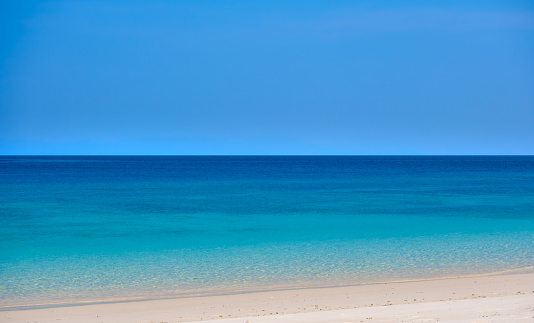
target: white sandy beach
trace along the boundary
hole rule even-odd
[[[0,312],[0,322],[82,322],[188,322],[214,320],[230,323],[245,322],[255,323],[270,322],[467,322],[534,322],[534,273],[509,273],[491,275],[404,282],[393,282],[368,285],[260,292],[221,296],[197,297],[61,307],[42,309],[6,311]]]

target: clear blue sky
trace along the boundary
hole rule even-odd
[[[0,154],[534,154],[534,1],[192,1],[13,1],[0,3]]]

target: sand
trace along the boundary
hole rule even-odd
[[[183,298],[87,305],[26,310],[0,311],[0,322],[78,322],[82,323],[97,322],[189,322],[215,320],[227,323],[296,322],[494,322],[534,322],[534,273],[512,273],[403,282],[393,282],[354,286],[259,292],[233,295]]]

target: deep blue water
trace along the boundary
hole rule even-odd
[[[77,156],[28,157],[0,156],[0,306],[75,301],[82,299],[171,296],[279,288],[354,284],[377,281],[480,273],[534,267],[534,157],[374,156],[225,157]]]

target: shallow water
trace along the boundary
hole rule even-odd
[[[106,298],[154,297],[313,286],[331,286],[379,281],[485,273],[534,266],[534,157],[162,157],[18,157],[2,156],[0,163],[0,306],[6,306]]]

